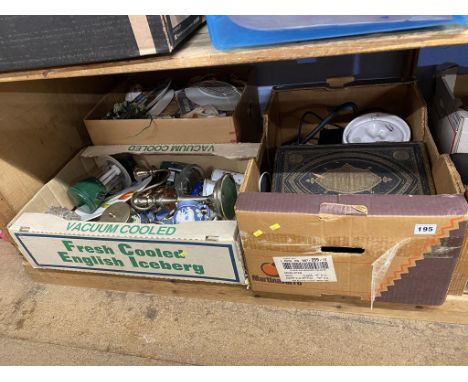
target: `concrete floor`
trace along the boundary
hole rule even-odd
[[[137,293],[111,291],[34,283],[24,271],[21,258],[13,247],[4,242],[0,243],[0,365],[7,365],[370,365],[396,364],[403,365],[468,365],[468,325],[459,325],[345,314],[208,300],[201,298],[170,297]]]

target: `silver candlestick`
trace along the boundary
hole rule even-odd
[[[235,217],[234,207],[237,197],[237,190],[235,182],[231,174],[225,174],[216,182],[213,193],[207,196],[186,196],[168,197],[162,196],[160,191],[156,190],[148,193],[148,189],[134,194],[133,195],[130,202],[133,208],[141,212],[150,210],[154,207],[160,207],[172,203],[176,203],[185,201],[204,202],[212,205],[216,214],[221,219],[231,220]]]

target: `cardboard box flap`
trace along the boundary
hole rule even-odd
[[[364,84],[350,84],[346,86],[337,88],[321,85],[287,88],[274,88],[271,95],[265,114],[266,115],[265,126],[269,126],[266,133],[270,135],[267,142],[268,148],[281,145],[291,141],[297,137],[299,123],[304,112],[313,111],[319,115],[323,116],[327,114],[327,107],[336,106],[352,100],[362,112],[376,109],[383,110],[388,113],[397,115],[406,121],[412,129],[412,141],[425,141],[425,129],[427,122],[427,113],[424,100],[420,94],[414,81],[408,81],[403,83],[397,82],[391,82]],[[303,135],[315,128],[320,121],[313,118],[302,126]],[[353,118],[350,114],[336,117],[334,123],[344,126]],[[407,100],[407,102],[401,102],[401,98]]]
[[[438,146],[437,148],[440,153],[468,153],[468,111],[464,106],[468,105],[468,75],[459,73],[461,70],[456,66],[447,67],[446,65],[441,65],[438,69],[437,76],[435,80],[435,90],[432,96],[430,108],[431,128]]]
[[[241,143],[237,144],[166,144],[144,145],[123,145],[101,146],[90,146],[82,151],[81,156],[90,158],[105,155],[112,155],[122,153],[127,153],[137,155],[159,154],[178,155],[210,155],[232,159],[246,159],[257,158],[260,146],[260,143]]]
[[[454,113],[460,108],[462,107],[462,102],[454,93],[457,81],[457,67],[452,67],[439,73],[438,77],[436,79],[436,90],[435,92],[439,98],[437,107],[443,109],[438,113],[445,113],[449,114]]]
[[[456,66],[452,66],[445,69],[440,70],[438,74],[438,75],[446,85],[449,90],[453,93],[454,91],[457,77],[458,67]]]
[[[335,77],[327,78],[326,81],[329,87],[334,88],[342,88],[351,83],[355,81],[355,77],[353,76],[344,76],[342,77]]]
[[[384,216],[447,216],[447,211],[450,211],[451,216],[464,216],[468,214],[468,205],[463,195],[318,195],[302,194],[245,192],[239,195],[236,205],[236,211],[243,211],[273,212],[286,213],[329,214]]]
[[[437,90],[444,99],[443,100],[446,107],[453,108],[462,108],[468,98],[468,75],[464,74],[458,74],[459,66],[453,66],[439,71],[436,81],[436,86]],[[466,112],[465,110],[461,109],[460,112]]]
[[[68,221],[56,216],[40,213],[27,212],[22,214],[15,220],[11,224],[9,228],[12,231],[27,233],[32,231],[36,234],[62,234],[65,232],[70,235],[82,236],[88,233],[95,233],[102,237],[122,237],[122,229],[129,231],[123,226],[131,227],[136,226],[143,227],[143,224],[112,223],[76,221]],[[132,237],[137,238],[154,240],[161,239],[219,242],[232,242],[237,229],[237,225],[235,221],[218,221],[214,222],[205,222],[202,224],[196,224],[199,222],[191,222],[175,225],[145,225],[148,227],[154,227],[154,230],[137,230],[135,227],[135,233],[128,232]],[[103,227],[102,231],[93,231],[99,227]],[[160,231],[159,227],[166,227]],[[106,231],[105,226],[109,227]]]

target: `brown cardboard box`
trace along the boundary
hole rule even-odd
[[[114,223],[97,221],[77,221],[67,220],[46,212],[50,206],[59,206],[70,209],[74,207],[67,193],[68,188],[77,181],[89,176],[97,166],[96,157],[128,152],[134,156],[137,163],[158,166],[165,160],[199,164],[209,174],[215,167],[237,172],[241,172],[253,165],[260,145],[251,143],[234,145],[209,145],[202,151],[197,145],[119,146],[90,146],[78,154],[50,181],[32,198],[9,224],[9,233],[20,251],[34,268],[64,270],[159,278],[226,283],[240,285],[247,284],[236,220],[199,221],[175,224]]]
[[[234,73],[239,79],[244,79],[246,84],[239,102],[232,115],[224,117],[202,118],[144,119],[118,120],[108,120],[102,119],[112,108],[116,102],[122,102],[128,87],[135,83],[148,84],[164,78],[165,74],[156,73],[136,76],[122,84],[104,97],[85,117],[84,122],[92,141],[94,145],[164,144],[217,144],[247,142],[259,142],[261,135],[261,119],[254,73],[244,68],[234,69],[228,73]],[[205,71],[193,71],[171,74],[174,83],[183,87],[192,76],[210,73]]]
[[[431,128],[439,149],[443,153],[468,153],[468,111],[466,108],[468,104],[468,75],[464,74],[458,74],[458,67],[450,67],[438,73],[434,93],[430,102],[430,111],[429,115]]]
[[[428,152],[437,195],[412,196],[408,195],[324,195],[265,193],[256,192],[260,170],[251,168],[246,175],[246,192],[240,195],[236,206],[237,216],[251,288],[256,291],[316,296],[334,295],[356,297],[364,300],[429,305],[438,305],[444,303],[450,282],[457,293],[466,281],[466,258],[468,253],[463,250],[468,211],[463,184],[448,155],[439,155],[427,126],[427,113],[425,104],[415,84],[411,82],[346,86],[342,88],[315,88],[273,91],[265,117],[266,153],[260,165],[262,170],[270,170],[275,148],[295,137],[300,116],[315,105],[337,105],[347,101],[356,102],[360,110],[380,108],[403,117],[411,126],[413,140],[424,142]],[[310,123],[304,130],[311,130],[317,123]],[[457,273],[452,281],[452,275],[458,263]]]

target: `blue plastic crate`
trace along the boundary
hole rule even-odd
[[[468,24],[468,16],[401,16],[396,16],[206,16],[212,44],[216,49],[225,50],[243,47],[247,47],[330,38],[422,28],[447,25]]]

